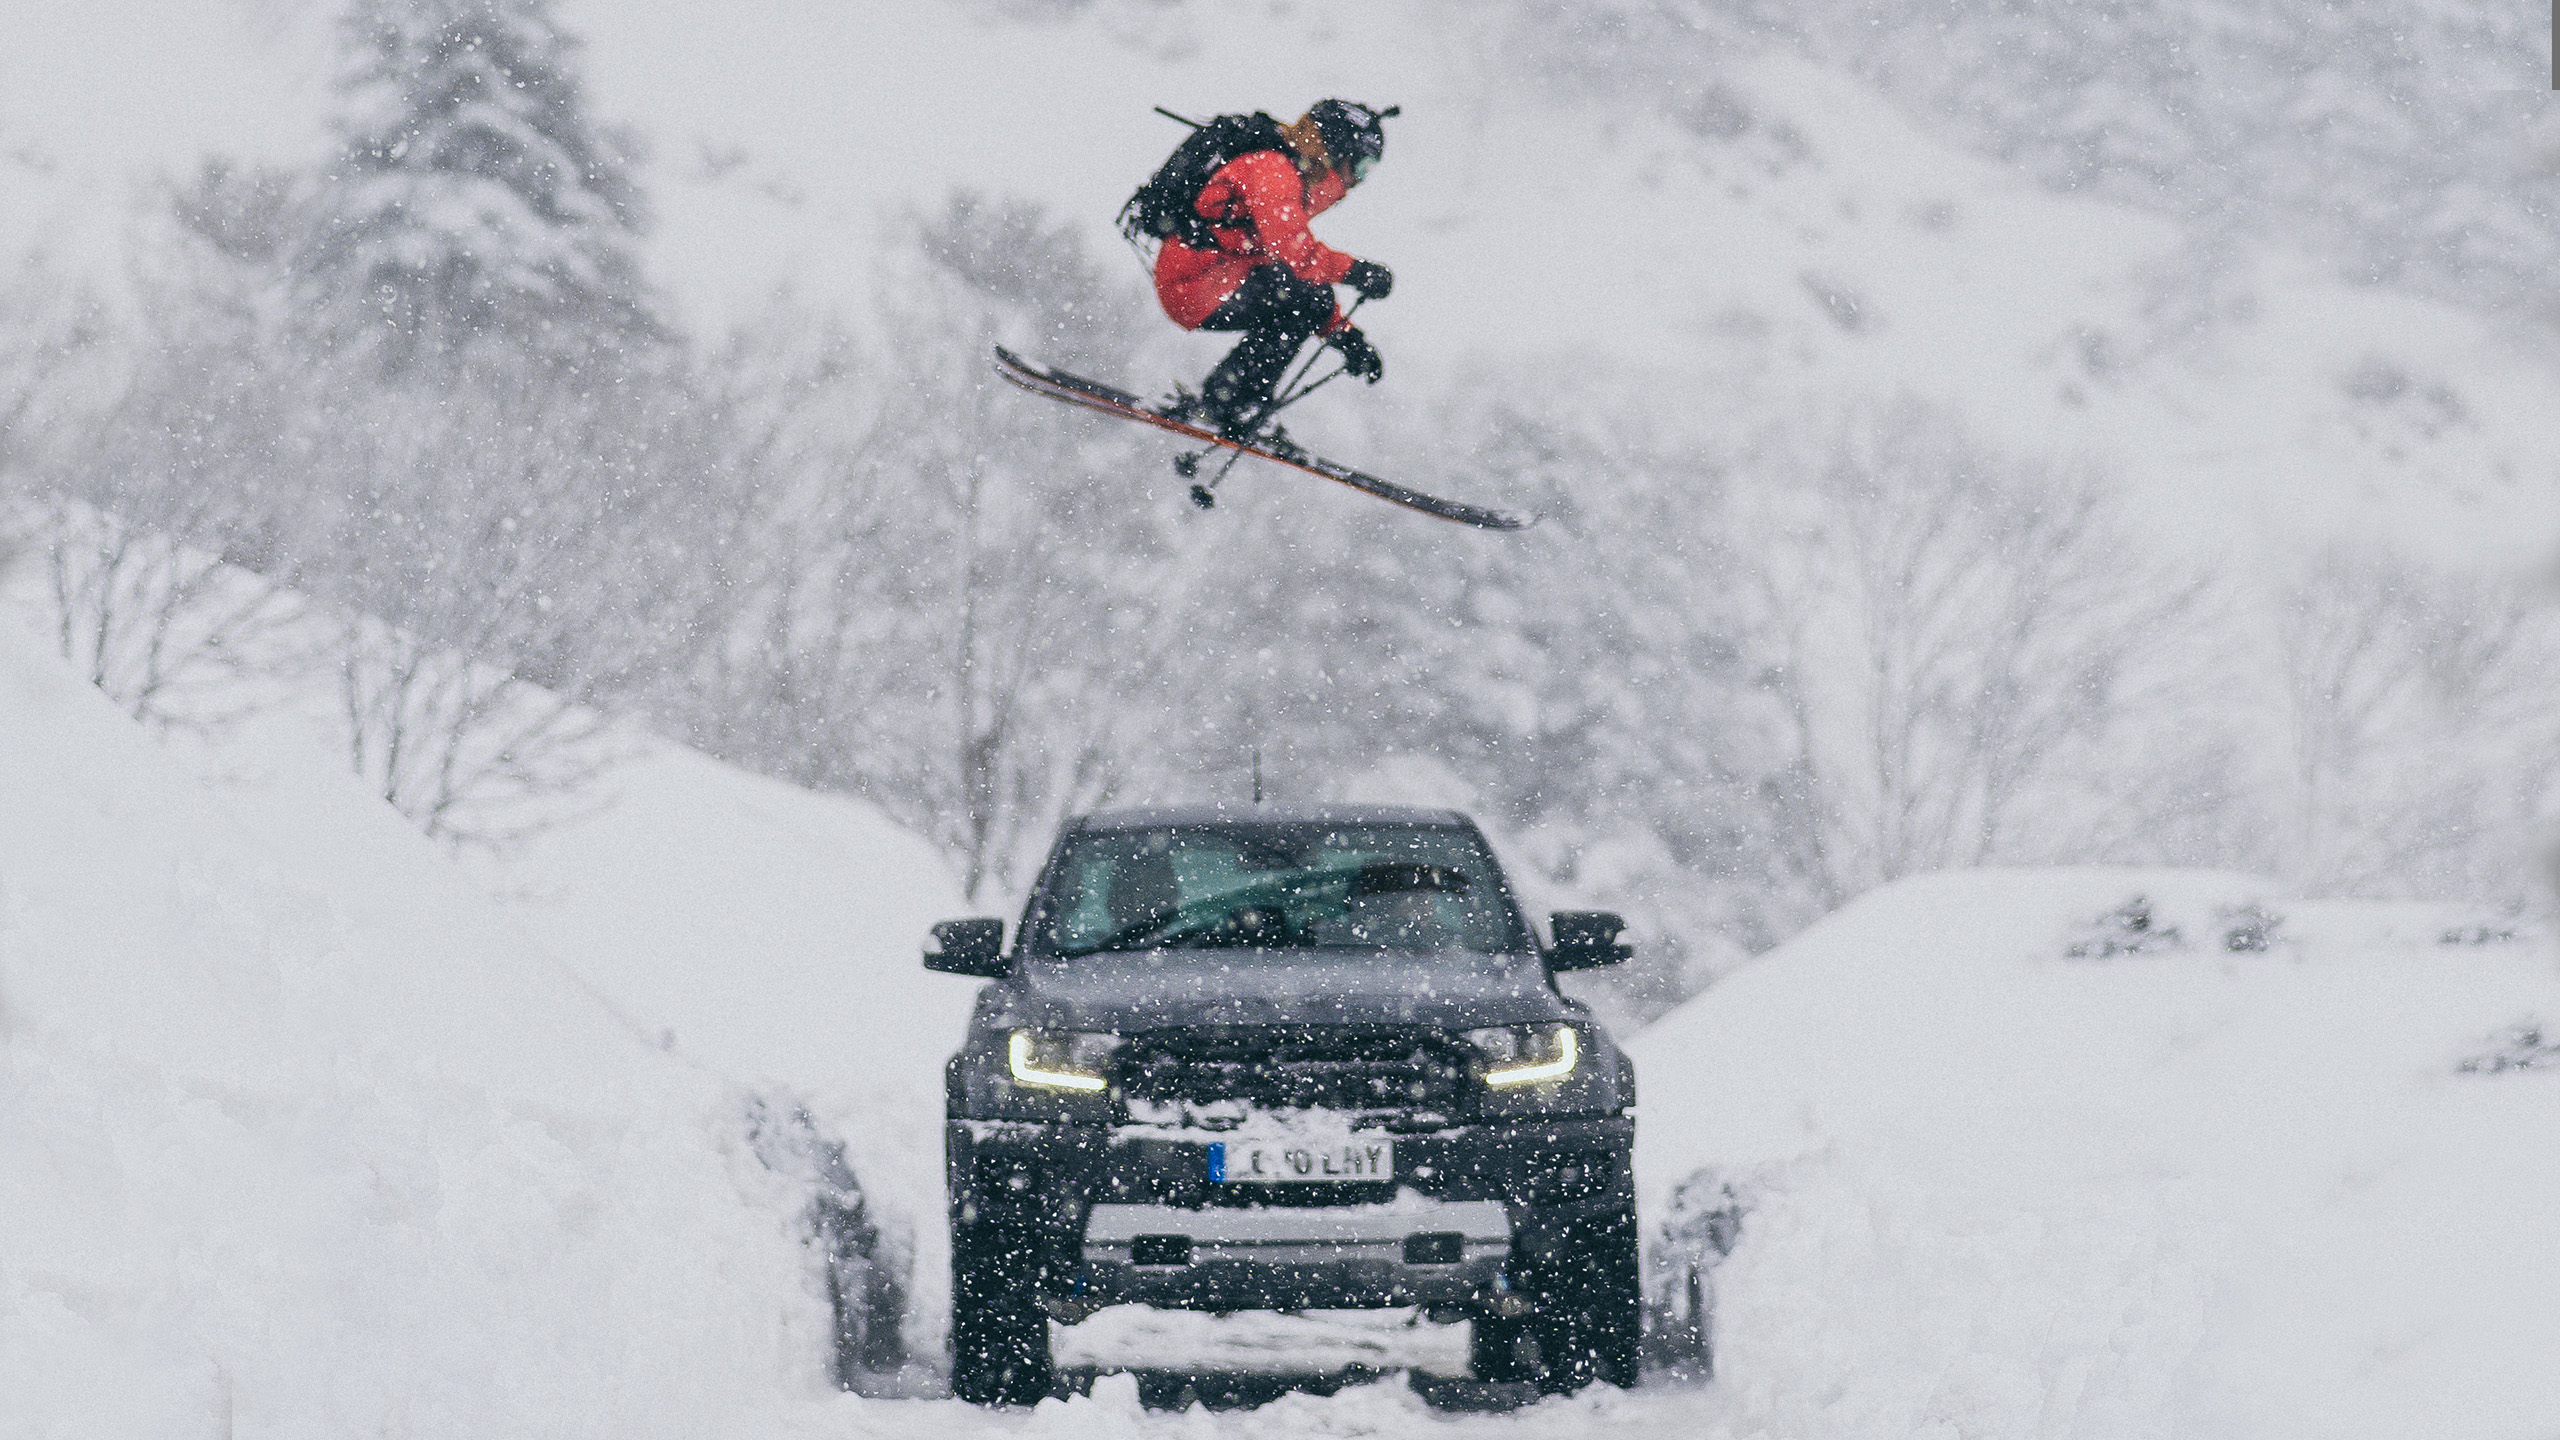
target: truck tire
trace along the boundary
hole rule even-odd
[[[1532,1328],[1525,1318],[1480,1316],[1473,1321],[1470,1342],[1471,1369],[1476,1380],[1487,1382],[1516,1382],[1536,1379],[1540,1356]]]
[[[1038,1237],[1029,1225],[997,1215],[984,1215],[972,1224],[954,1223],[952,1231],[952,1298],[951,1341],[953,1390],[960,1399],[978,1405],[1031,1406],[1051,1393],[1054,1381],[1047,1316],[1037,1303]]]
[[[1530,1380],[1546,1393],[1569,1394],[1597,1380],[1632,1389],[1639,1380],[1642,1306],[1636,1221],[1633,1213],[1621,1211],[1572,1220],[1524,1268],[1523,1286],[1532,1300],[1531,1313],[1521,1321],[1477,1321],[1475,1359],[1501,1373],[1478,1372],[1481,1379]]]

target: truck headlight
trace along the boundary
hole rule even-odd
[[[1120,1036],[1105,1032],[1046,1032],[1014,1029],[1009,1036],[1008,1057],[1010,1076],[1018,1083],[1045,1088],[1084,1093],[1099,1093],[1107,1088],[1107,1067],[1110,1055],[1120,1044]]]
[[[1580,1045],[1577,1028],[1564,1022],[1523,1026],[1499,1027],[1467,1031],[1463,1037],[1485,1057],[1483,1077],[1488,1086],[1498,1088],[1561,1080],[1572,1073],[1579,1061]]]

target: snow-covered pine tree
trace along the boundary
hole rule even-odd
[[[313,315],[336,339],[373,355],[389,373],[466,357],[484,341],[571,364],[611,354],[659,332],[632,247],[644,218],[621,145],[590,121],[572,63],[576,43],[553,21],[548,0],[353,0],[342,24],[350,62],[340,82],[339,155],[319,186],[312,244],[300,267]]]

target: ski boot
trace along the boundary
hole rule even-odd
[[[1153,407],[1153,412],[1166,419],[1203,428],[1216,429],[1225,417],[1212,406],[1207,398],[1178,383],[1173,386],[1171,395]]]
[[[1267,400],[1250,402],[1239,408],[1228,408],[1177,383],[1171,396],[1154,407],[1153,413],[1170,420],[1217,433],[1222,439],[1243,444],[1267,445],[1275,441],[1290,458],[1300,458],[1304,453],[1288,441],[1284,431],[1274,425],[1267,435],[1257,433],[1260,420],[1269,407]]]

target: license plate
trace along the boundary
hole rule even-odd
[[[1385,1138],[1317,1141],[1255,1141],[1211,1142],[1207,1148],[1208,1179],[1213,1183],[1263,1183],[1387,1181],[1394,1179],[1393,1142]]]

